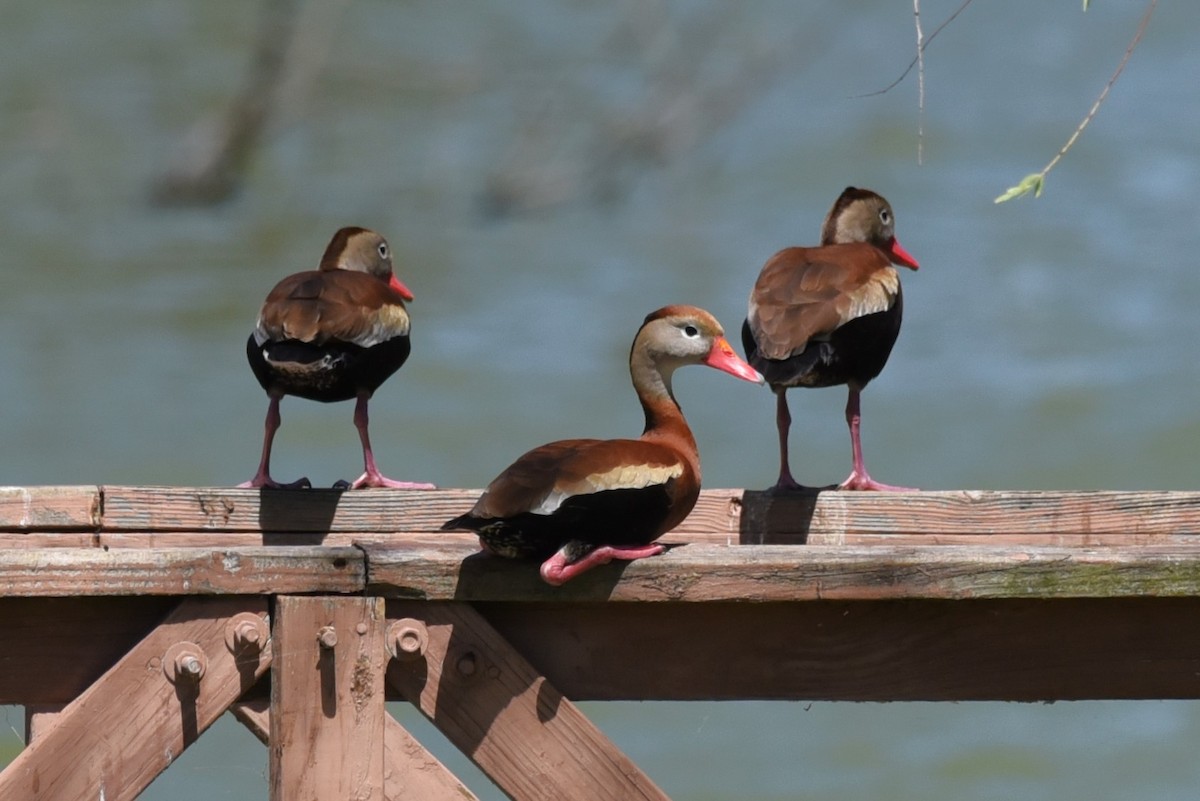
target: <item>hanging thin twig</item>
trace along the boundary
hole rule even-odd
[[[918,145],[917,149],[918,165],[923,164],[923,129],[925,102],[925,86],[923,53],[925,44],[920,17],[920,0],[914,0],[914,15],[916,31],[917,45],[919,103],[918,112]]]
[[[920,55],[946,26],[950,24],[955,18],[971,4],[974,0],[965,0],[962,4],[930,33],[919,46],[918,56],[915,56],[902,73],[891,83],[882,89],[854,96],[852,98],[862,98],[885,94],[902,82],[910,73],[920,60]]]
[[[1039,172],[1028,175],[1018,184],[1010,188],[993,201],[997,204],[1033,192],[1035,197],[1040,197],[1043,190],[1045,177],[1074,145],[1084,130],[1090,123],[1107,97],[1112,87],[1123,72],[1130,57],[1142,38],[1157,4],[1157,0],[1150,0],[1137,29],[1118,66],[1087,114],[1064,145],[1045,167]]]

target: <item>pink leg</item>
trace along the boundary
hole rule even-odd
[[[558,586],[594,567],[608,563],[615,559],[629,561],[659,555],[666,547],[657,543],[644,546],[599,546],[575,562],[567,562],[565,555],[560,551],[543,563],[540,569],[540,574],[546,583]]]
[[[368,429],[369,422],[368,413],[368,406],[369,396],[359,396],[354,415],[354,423],[359,433],[362,446],[365,468],[365,472],[350,485],[350,489],[358,489],[368,487],[380,487],[406,489],[434,489],[435,485],[428,483],[406,482],[397,481],[384,477],[377,468],[370,443]]]
[[[777,398],[777,425],[779,440],[780,462],[780,474],[772,490],[786,490],[801,489],[802,485],[795,481],[790,471],[789,458],[788,437],[792,420],[786,399],[786,388],[781,386],[773,388]]]
[[[281,424],[281,417],[279,409],[281,399],[271,395],[265,425],[265,432],[263,448],[259,467],[254,478],[237,486],[241,488],[306,488],[311,487],[311,483],[306,477],[290,483],[283,484],[271,478],[269,465],[274,436]]]
[[[853,460],[853,468],[851,473],[838,489],[907,492],[917,491],[916,488],[901,487],[884,484],[873,480],[866,469],[861,447],[860,434],[861,415],[860,410],[860,391],[850,387],[845,413],[851,436]]]

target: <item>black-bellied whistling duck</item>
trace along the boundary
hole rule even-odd
[[[647,315],[634,340],[630,355],[630,373],[645,415],[645,428],[640,438],[610,440],[576,439],[553,442],[527,452],[492,481],[470,512],[447,522],[442,529],[468,529],[478,533],[484,549],[505,557],[542,559],[541,575],[549,584],[560,584],[600,563],[654,556],[664,549],[653,541],[680,523],[695,506],[701,483],[700,461],[695,440],[673,395],[671,381],[676,368],[690,364],[705,364],[748,381],[763,382],[762,377],[734,353],[716,319],[704,310],[689,306],[668,306]]]
[[[298,273],[281,280],[267,296],[246,347],[251,369],[270,398],[261,460],[256,476],[241,487],[308,487],[307,477],[284,485],[271,478],[269,466],[273,439],[280,424],[279,402],[285,394],[328,403],[357,398],[354,420],[362,444],[365,472],[348,487],[433,488],[431,484],[393,481],[379,474],[368,435],[368,402],[375,390],[405,362],[410,352],[410,320],[404,304],[414,296],[394,275],[391,247],[381,235],[363,228],[348,227],[338,230],[327,247],[316,270]]]
[[[860,394],[864,387],[883,370],[899,332],[902,314],[902,290],[896,264],[916,270],[919,263],[895,240],[893,211],[885,199],[871,190],[847,187],[834,204],[823,222],[820,247],[790,247],[776,253],[765,264],[750,295],[748,316],[741,331],[748,362],[762,372],[777,397],[777,420],[780,454],[780,474],[774,489],[800,488],[791,474],[788,457],[788,434],[791,421],[785,393],[789,387],[823,387],[847,384],[849,393],[845,413],[852,441],[853,470],[839,488],[862,490],[904,490],[874,481],[865,467],[860,439]]]

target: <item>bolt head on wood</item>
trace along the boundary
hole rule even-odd
[[[207,669],[207,658],[200,646],[194,642],[177,642],[169,648],[162,659],[162,670],[169,681],[174,684],[199,682],[203,677]]]
[[[230,618],[227,624],[225,632],[225,643],[231,653],[259,653],[265,648],[270,636],[268,621],[259,615],[251,613],[240,613]]]
[[[321,648],[326,649],[332,649],[336,647],[338,641],[337,632],[333,626],[324,626],[319,630],[317,638]]]
[[[393,658],[405,661],[415,660],[423,656],[428,645],[428,633],[423,622],[410,618],[406,618],[395,622],[389,626],[387,637],[388,648]]]

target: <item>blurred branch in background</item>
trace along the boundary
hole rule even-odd
[[[736,3],[720,3],[682,23],[662,3],[629,3],[607,48],[610,56],[635,70],[636,99],[618,105],[600,96],[600,90],[575,77],[560,75],[533,99],[508,149],[487,178],[478,203],[484,215],[494,219],[533,213],[581,199],[602,203],[617,202],[630,192],[636,179],[650,169],[660,169],[679,156],[698,147],[769,89],[785,58],[804,50],[787,41],[753,42],[739,36],[733,20],[742,12]]]
[[[1107,97],[1111,89],[1124,70],[1129,59],[1141,40],[1157,4],[1157,0],[1150,0],[1137,29],[1118,66],[1089,111],[1065,144],[1045,167],[1041,171],[1027,175],[1021,182],[1007,190],[993,201],[998,204],[1033,192],[1035,198],[1041,196],[1046,176],[1074,145],[1084,130],[1092,120]],[[1089,7],[1086,0],[1083,6],[1085,13]]]
[[[239,190],[253,157],[274,120],[298,116],[316,76],[327,58],[331,40],[329,32],[336,17],[350,0],[317,0],[302,7],[300,0],[263,0],[255,43],[242,90],[223,113],[197,123],[185,139],[174,164],[165,170],[152,187],[152,200],[163,205],[214,205],[229,199]]]

